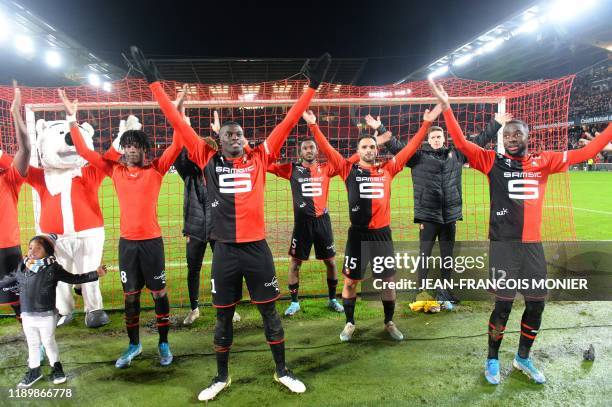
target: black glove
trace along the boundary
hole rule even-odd
[[[130,50],[132,57],[137,69],[141,71],[145,78],[148,83],[156,82],[161,80],[161,76],[157,68],[154,63],[148,60],[139,48],[135,46],[131,46]]]
[[[320,84],[324,79],[328,69],[331,63],[331,55],[328,53],[324,53],[319,59],[315,61],[307,60],[303,67],[301,71],[309,80],[309,88],[317,89]]]

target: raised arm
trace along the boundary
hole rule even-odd
[[[58,92],[60,98],[64,106],[68,122],[69,122],[71,136],[77,153],[91,164],[109,176],[111,176],[113,170],[114,162],[106,160],[98,153],[90,149],[86,144],[79,129],[76,117],[78,110],[78,103],[77,99],[72,102],[69,101],[63,89],[59,89]]]
[[[199,167],[203,168],[211,157],[217,152],[213,149],[207,143],[202,140],[184,118],[165,92],[160,82],[157,81],[150,84],[149,86],[162,111],[167,119],[175,130],[175,136],[181,137],[180,143],[184,145],[189,152],[190,157]]]
[[[334,173],[340,173],[344,178],[343,170],[347,165],[347,161],[338,151],[333,148],[316,123],[316,117],[311,110],[310,110],[303,113],[304,120],[308,123],[308,127],[310,131],[314,136],[315,142],[320,150],[327,158],[329,165]]]
[[[596,137],[590,140],[584,147],[566,152],[569,164],[570,165],[582,162],[597,155],[601,151],[610,146],[612,139],[612,124],[609,124],[605,130],[601,133],[596,133]]]
[[[99,275],[97,271],[92,271],[87,273],[81,274],[74,274],[70,273],[60,266],[55,269],[55,277],[57,281],[61,281],[70,284],[81,284],[98,280]]]
[[[587,145],[594,139],[592,135],[588,133],[584,133],[584,138],[579,139],[579,143],[582,147]],[[602,152],[612,153],[612,142],[610,142],[603,148]],[[596,136],[600,135],[600,133],[595,132]]]
[[[287,179],[291,179],[292,169],[292,163],[277,164],[279,163],[269,163],[267,168],[267,172],[275,175],[282,178]]]
[[[165,149],[160,158],[154,161],[153,164],[157,171],[163,175],[166,174],[172,164],[174,163],[181,152],[183,146],[181,142],[181,138],[177,131],[173,135],[172,144],[166,149]]]
[[[482,147],[484,147],[491,142],[496,140],[498,131],[504,126],[506,122],[510,121],[514,117],[509,113],[495,113],[494,119],[490,121],[482,131],[477,135],[471,139],[472,142]]]
[[[14,81],[14,99],[11,106],[11,112],[13,117],[16,136],[18,146],[18,150],[13,159],[13,165],[20,175],[25,178],[27,175],[31,152],[31,147],[28,139],[26,127],[21,114],[21,92]]]

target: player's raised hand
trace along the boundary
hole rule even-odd
[[[217,110],[213,111],[213,121],[210,125],[211,129],[214,133],[218,135],[221,127],[220,122],[219,115],[217,111],[215,111]]]
[[[374,130],[378,130],[382,123],[379,115],[375,120],[374,117],[369,114],[365,116],[365,119],[366,125]]]
[[[61,101],[62,101],[67,116],[72,117],[72,116],[76,116],[78,109],[78,100],[76,99],[71,102],[69,101],[68,97],[67,97],[64,89],[58,89],[58,93]]]
[[[590,133],[586,132],[583,134],[584,138],[579,139],[579,144],[582,148],[583,147],[590,143],[593,139],[594,138]],[[612,143],[608,143],[608,145],[604,147],[603,152],[606,152],[611,153],[612,151]],[[595,135],[599,137],[600,132],[596,132]]]
[[[303,119],[305,120],[307,124],[316,124],[316,117],[311,109],[306,111],[304,111],[302,115]]]
[[[106,275],[108,272],[106,265],[100,265],[97,269],[96,271],[98,275],[98,277],[102,277]]]
[[[143,53],[139,48],[135,46],[131,46],[130,50],[132,58],[136,66],[144,76],[147,82],[150,83],[156,82],[161,80],[161,76],[157,68],[154,63],[147,59]]]
[[[312,60],[308,59],[302,68],[301,72],[309,79],[309,87],[315,89],[319,87],[320,83],[324,80],[329,67],[331,63],[331,55],[328,53],[324,53],[320,58],[316,60]]]
[[[14,97],[11,106],[11,111],[14,112],[19,112],[21,107],[22,102],[21,99],[21,93],[20,89],[17,85],[17,81],[13,81]]]
[[[378,146],[385,144],[392,138],[392,133],[389,131],[387,131],[381,135],[377,135],[376,137],[377,145],[380,145]]]
[[[425,110],[423,116],[423,120],[426,121],[432,122],[437,119],[440,114],[441,114],[443,109],[441,104],[439,103],[435,105],[435,106],[431,111],[428,109]]]
[[[447,94],[442,85],[436,84],[432,78],[428,78],[428,83],[431,90],[434,95],[439,101],[442,106],[442,110],[446,110],[450,107],[448,94]]]
[[[495,113],[495,118],[494,116],[495,121],[499,123],[502,127],[503,126],[509,121],[513,119],[513,115],[510,113]]]

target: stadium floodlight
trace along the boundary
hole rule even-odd
[[[481,47],[482,52],[490,52],[494,50],[500,45],[504,42],[504,38],[499,38],[495,39],[487,43]]]
[[[60,54],[56,51],[52,50],[48,50],[45,55],[45,60],[47,64],[48,65],[53,68],[59,67],[62,63],[62,60]]]
[[[448,65],[444,65],[444,66],[438,68],[434,71],[429,74],[428,77],[428,78],[433,79],[445,74],[446,73],[447,73],[449,69]]]
[[[88,76],[89,84],[95,87],[99,87],[101,85],[101,81],[99,76],[98,75],[94,73],[90,73]]]
[[[33,40],[29,37],[25,35],[18,35],[15,39],[15,47],[19,53],[30,55],[34,53],[35,49]]]
[[[107,92],[111,92],[112,90],[112,84],[110,82],[106,81],[102,84],[102,89]]]
[[[521,26],[518,29],[515,33],[517,34],[524,33],[528,33],[533,32],[538,29],[539,25],[539,21],[538,18],[532,18],[528,20]]]
[[[473,57],[474,55],[470,53],[465,55],[464,55],[459,58],[453,62],[453,65],[456,66],[460,66],[464,65],[470,61]]]
[[[593,7],[597,0],[585,0],[578,2],[571,0],[558,0],[552,4],[549,10],[548,17],[552,20],[558,22],[564,22],[574,18],[578,15]]]

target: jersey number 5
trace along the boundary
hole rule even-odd
[[[321,183],[313,182],[309,183],[303,183],[301,184],[302,192],[302,196],[306,197],[310,197],[321,196],[322,194],[322,190]]]
[[[359,186],[360,198],[371,199],[379,199],[384,197],[384,183],[380,182],[367,182],[365,183],[360,183]]]
[[[509,198],[514,199],[524,200],[533,199],[538,199],[539,195],[539,190],[538,188],[539,184],[539,180],[531,180],[518,179],[514,180],[509,180],[508,185]]]
[[[249,173],[238,173],[236,174],[223,174],[219,175],[219,189],[220,193],[224,193],[233,194],[237,193],[248,192],[252,190],[252,184],[251,177]]]

